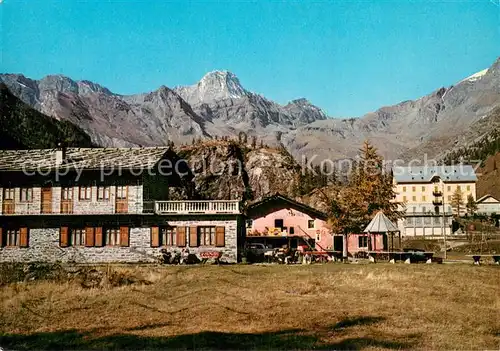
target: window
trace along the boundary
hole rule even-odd
[[[405,196],[403,196],[403,202],[406,202],[407,201],[407,197]]]
[[[412,196],[412,201],[416,202],[414,201],[416,201],[416,196]]]
[[[292,235],[294,234],[294,227],[290,227],[289,230],[289,234]]]
[[[406,192],[406,188],[407,190],[406,186],[403,186],[403,192]]]
[[[459,185],[457,185],[457,190],[461,190],[461,186]]]
[[[85,229],[73,229],[72,227],[70,235],[69,246],[84,246],[85,244]]]
[[[416,211],[416,206],[413,206],[412,208],[412,212],[415,213]]]
[[[413,222],[413,217],[410,217],[406,218],[406,224],[409,225],[413,225],[414,221]]]
[[[246,222],[246,228],[252,228],[253,224],[253,220],[251,219],[247,219]]]
[[[3,197],[4,200],[14,200],[14,188],[4,188]]]
[[[117,186],[116,189],[116,199],[127,199],[127,186]]]
[[[314,224],[314,220],[308,220],[308,229],[314,229],[315,225]]]
[[[471,189],[470,185],[467,185],[466,190],[468,191],[472,190]]]
[[[447,191],[451,191],[451,186],[448,185],[447,187]]]
[[[426,212],[426,208],[424,205],[422,208],[422,212],[426,213],[424,212]]]
[[[103,201],[105,200],[109,200],[110,198],[110,187],[108,186],[98,186],[97,189],[97,200]]]
[[[33,198],[33,189],[31,188],[21,188],[20,191],[20,201],[23,202],[31,202]]]
[[[211,246],[215,245],[215,227],[198,227],[198,240],[199,246]]]
[[[161,230],[160,241],[159,245],[162,246],[175,246],[177,245],[176,240],[177,233],[176,228],[177,227],[162,227]]]
[[[4,240],[5,246],[9,246],[11,247],[15,246],[19,246],[20,240],[20,230],[18,229],[7,229],[6,231],[5,229]]]
[[[451,195],[448,195],[447,200],[450,201],[451,201]]]
[[[439,214],[440,210],[439,211],[439,206],[435,206],[434,210],[436,214]]]
[[[422,201],[425,202],[426,200],[426,196],[422,196]]]
[[[71,187],[62,187],[61,192],[62,201],[63,200],[72,200],[73,196],[73,188]]]
[[[416,191],[416,187],[414,185],[412,188],[413,193],[414,192]]]
[[[368,246],[368,237],[366,236],[359,236],[358,239],[358,247],[361,248],[367,248]]]
[[[441,217],[436,216],[435,218],[434,216],[434,224],[437,225],[441,224]]]
[[[434,192],[438,192],[439,190],[438,191],[438,186],[435,186],[434,188]]]
[[[106,228],[106,235],[105,242],[106,246],[120,246],[120,228]]]
[[[424,185],[423,187],[422,185],[422,188],[421,188],[423,192],[426,190]]]
[[[274,222],[274,227],[277,228],[281,228],[279,229],[283,230],[284,224],[284,223],[283,219],[275,219]]]
[[[28,247],[28,228],[24,227],[19,228],[0,228],[0,246],[15,247]]]
[[[80,200],[91,200],[91,187],[89,186],[80,186],[80,190],[79,197]]]

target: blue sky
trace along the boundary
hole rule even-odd
[[[36,79],[48,74],[63,74],[75,79],[86,79],[102,84],[117,93],[127,94],[150,91],[164,85],[171,87],[196,83],[208,70],[227,69],[236,74],[244,87],[281,103],[304,96],[333,116],[358,116],[383,106],[422,96],[442,86],[447,86],[491,65],[500,54],[500,7],[490,0],[453,2],[449,1],[293,1],[218,2],[148,1],[3,0],[0,6],[2,60],[0,64],[0,73],[20,73]]]

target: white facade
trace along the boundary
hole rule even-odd
[[[490,195],[486,195],[481,198],[477,200],[477,213],[483,215],[500,214],[500,200],[497,199]]]

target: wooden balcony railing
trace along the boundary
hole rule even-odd
[[[158,214],[162,215],[175,214],[240,214],[240,205],[238,200],[187,201],[142,201],[142,209],[140,203],[135,203],[137,211],[134,206],[132,213],[127,200],[120,201],[116,201],[114,209],[110,208],[102,213],[91,213],[96,215],[101,214],[148,214]],[[53,213],[51,207],[52,203],[44,202],[36,204],[26,204],[21,208],[16,208],[15,203],[6,201],[0,202],[2,211],[0,215],[75,215],[88,215],[88,211],[76,213],[72,201],[62,200],[60,204],[59,213]]]
[[[211,200],[203,201],[155,201],[155,214],[194,214],[196,213],[201,214],[239,214],[240,212],[238,200]]]

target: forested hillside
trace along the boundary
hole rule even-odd
[[[48,148],[55,147],[58,142],[66,142],[69,146],[90,147],[94,146],[91,141],[90,137],[80,128],[66,121],[58,121],[39,112],[24,103],[12,94],[8,89],[5,84],[0,83],[0,149],[44,148]]]
[[[486,135],[480,139],[468,145],[462,146],[447,154],[444,160],[447,164],[460,161],[462,159],[466,161],[480,161],[484,162],[488,157],[494,155],[498,152],[500,152],[500,128],[497,123],[500,122],[500,108],[496,108],[489,117],[490,120],[497,121],[494,128],[490,131],[488,131]]]

